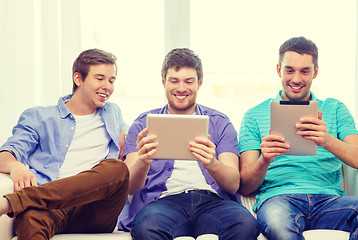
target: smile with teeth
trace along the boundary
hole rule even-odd
[[[290,86],[292,89],[297,90],[301,89],[303,87],[301,86]]]
[[[108,95],[107,94],[99,93],[98,94],[100,97],[107,98]]]
[[[186,95],[175,95],[175,96],[177,99],[182,100],[186,98]]]

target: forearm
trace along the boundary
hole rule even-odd
[[[22,164],[16,160],[16,159],[10,152],[6,151],[2,151],[1,153],[0,151],[0,172],[5,173],[10,173],[10,166],[13,164]]]
[[[357,160],[358,152],[358,145],[353,143],[345,142],[342,141],[330,135],[327,142],[323,147],[327,150],[333,154],[343,162],[348,165],[354,168],[358,168],[358,158]]]
[[[130,174],[129,183],[129,194],[132,195],[136,193],[144,187],[146,179],[150,167],[151,166],[144,163],[138,159],[133,164],[129,165],[127,163],[129,170]]]
[[[208,171],[215,181],[218,186],[225,191],[234,194],[238,190],[240,183],[240,175],[238,170],[230,167],[226,166],[219,161],[217,161],[217,163],[214,169],[210,170],[208,168]]]
[[[264,180],[269,166],[269,163],[268,163],[260,156],[255,163],[247,167],[240,170],[240,186],[239,190],[242,195],[246,196],[254,192],[260,187]]]

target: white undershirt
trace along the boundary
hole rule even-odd
[[[166,184],[167,190],[163,192],[159,198],[180,193],[184,192],[187,190],[192,190],[196,189],[205,190],[209,190],[216,193],[216,191],[207,183],[198,163],[198,161],[186,160],[175,160],[173,170],[171,176],[167,179]]]
[[[68,149],[64,162],[60,168],[59,177],[57,178],[62,178],[74,175],[82,171],[88,170],[98,164],[101,160],[105,159],[109,152],[109,143],[111,139],[106,130],[104,123],[99,115],[98,111],[97,111],[89,115],[79,116],[74,116],[76,122],[76,126],[73,138],[71,144]]]
[[[185,160],[174,160],[174,168],[171,176],[167,179],[166,184],[167,190],[162,193],[160,197],[163,197],[176,194],[181,193],[187,190],[192,190],[197,189],[204,190],[208,190],[216,193],[216,191],[207,183],[205,178],[201,170],[197,161]]]

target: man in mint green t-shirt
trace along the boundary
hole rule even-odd
[[[341,188],[341,180],[340,169],[343,163],[358,169],[358,135],[353,118],[345,105],[336,99],[329,98],[323,101],[316,98],[310,90],[311,85],[318,72],[318,51],[316,45],[311,41],[303,37],[289,39],[281,45],[279,52],[279,62],[277,66],[277,71],[282,83],[282,89],[274,99],[269,99],[249,110],[245,114],[241,126],[239,138],[239,149],[241,154],[240,167],[241,182],[239,191],[244,195],[257,192],[257,201],[254,207],[261,230],[269,240],[279,239],[285,240],[304,239],[301,232],[312,229],[336,229],[350,232],[350,239],[358,239],[358,225],[357,221],[358,197],[344,196],[345,192]],[[281,137],[270,133],[270,102],[274,100],[318,101],[319,105],[319,118],[303,117],[297,125],[297,134],[306,139],[313,140],[317,145],[317,154],[313,156],[304,156],[284,155],[290,148],[289,144]]]

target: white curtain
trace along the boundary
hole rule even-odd
[[[39,105],[49,105],[56,104],[60,96],[72,92],[72,63],[81,51],[80,13],[78,0],[0,0],[0,54],[0,95],[1,107],[0,130],[0,145],[4,143],[11,134],[11,129],[16,123],[21,113],[27,108]]]

